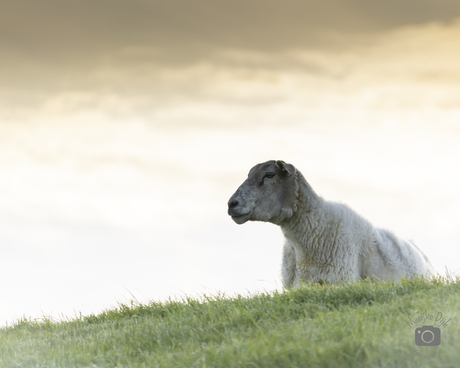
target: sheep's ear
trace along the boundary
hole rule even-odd
[[[287,175],[285,176],[290,176],[292,174],[290,170],[286,167],[286,163],[283,161],[279,160],[275,162],[277,163],[277,164],[281,169],[283,174]]]

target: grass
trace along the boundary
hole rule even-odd
[[[154,302],[144,305],[133,302],[129,305],[122,304],[116,309],[70,321],[56,322],[49,320],[38,322],[23,320],[14,325],[0,330],[0,367],[250,367],[458,367],[460,359],[460,280],[441,278],[427,280],[421,278],[413,280],[404,280],[400,283],[378,283],[366,281],[338,286],[309,285],[284,292],[262,293],[246,297],[203,296],[200,300],[189,298],[182,301]],[[438,325],[437,321],[428,321],[409,327],[404,321],[418,316],[425,311],[436,316],[439,311],[450,320],[447,326],[441,328],[441,345],[437,347],[416,346],[414,340],[414,328],[426,325]],[[437,356],[427,359],[416,354],[415,349],[420,354],[430,355],[436,352]]]

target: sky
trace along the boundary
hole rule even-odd
[[[279,272],[283,239],[278,227],[262,223],[234,224],[226,213],[228,200],[254,164],[276,158],[294,164],[323,198],[346,203],[377,225],[412,239],[425,251],[438,271],[460,272],[457,223],[460,219],[460,176],[457,169],[460,150],[460,4],[455,1],[264,1],[107,1],[3,0],[0,13],[0,241],[4,262],[0,272],[1,286],[0,325],[10,324],[19,318],[48,316],[59,319],[97,312],[135,298],[141,302],[208,293],[242,293],[280,288]]]

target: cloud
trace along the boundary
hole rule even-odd
[[[383,32],[399,27],[430,22],[450,22],[460,15],[460,3],[453,1],[408,0],[403,2],[395,0],[385,1],[350,0],[304,1],[296,0],[276,1],[237,0],[233,1],[213,0],[178,1],[116,0],[86,0],[67,2],[56,0],[9,0],[2,3],[0,21],[2,25],[1,40],[5,50],[11,57],[31,59],[45,63],[80,63],[93,63],[107,55],[129,46],[154,47],[160,50],[164,61],[181,63],[199,60],[216,50],[229,49],[240,49],[264,52],[278,52],[290,49],[335,47],[346,46],[370,33]]]
[[[393,109],[431,106],[456,109],[460,72],[457,42],[460,36],[460,22],[452,20],[460,14],[460,3],[447,1],[367,2],[357,0],[314,2],[287,1],[245,2],[202,1],[186,2],[119,1],[94,1],[62,2],[47,0],[39,1],[6,1],[0,17],[2,68],[0,72],[0,116],[3,121],[100,121],[142,121],[157,124],[202,126],[276,122],[284,116],[292,121],[304,121],[327,113],[328,109]]]

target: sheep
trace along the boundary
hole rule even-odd
[[[231,197],[228,203],[228,213],[236,224],[243,224],[249,221],[258,221],[269,222],[280,226],[285,239],[282,257],[281,278],[285,288],[296,287],[305,282],[335,284],[369,278],[381,281],[399,280],[404,277],[410,278],[419,275],[429,277],[436,272],[427,257],[412,241],[402,240],[388,230],[375,227],[345,204],[328,201],[317,195],[301,173],[293,165],[280,161],[271,160],[257,165],[250,170],[248,177]]]

